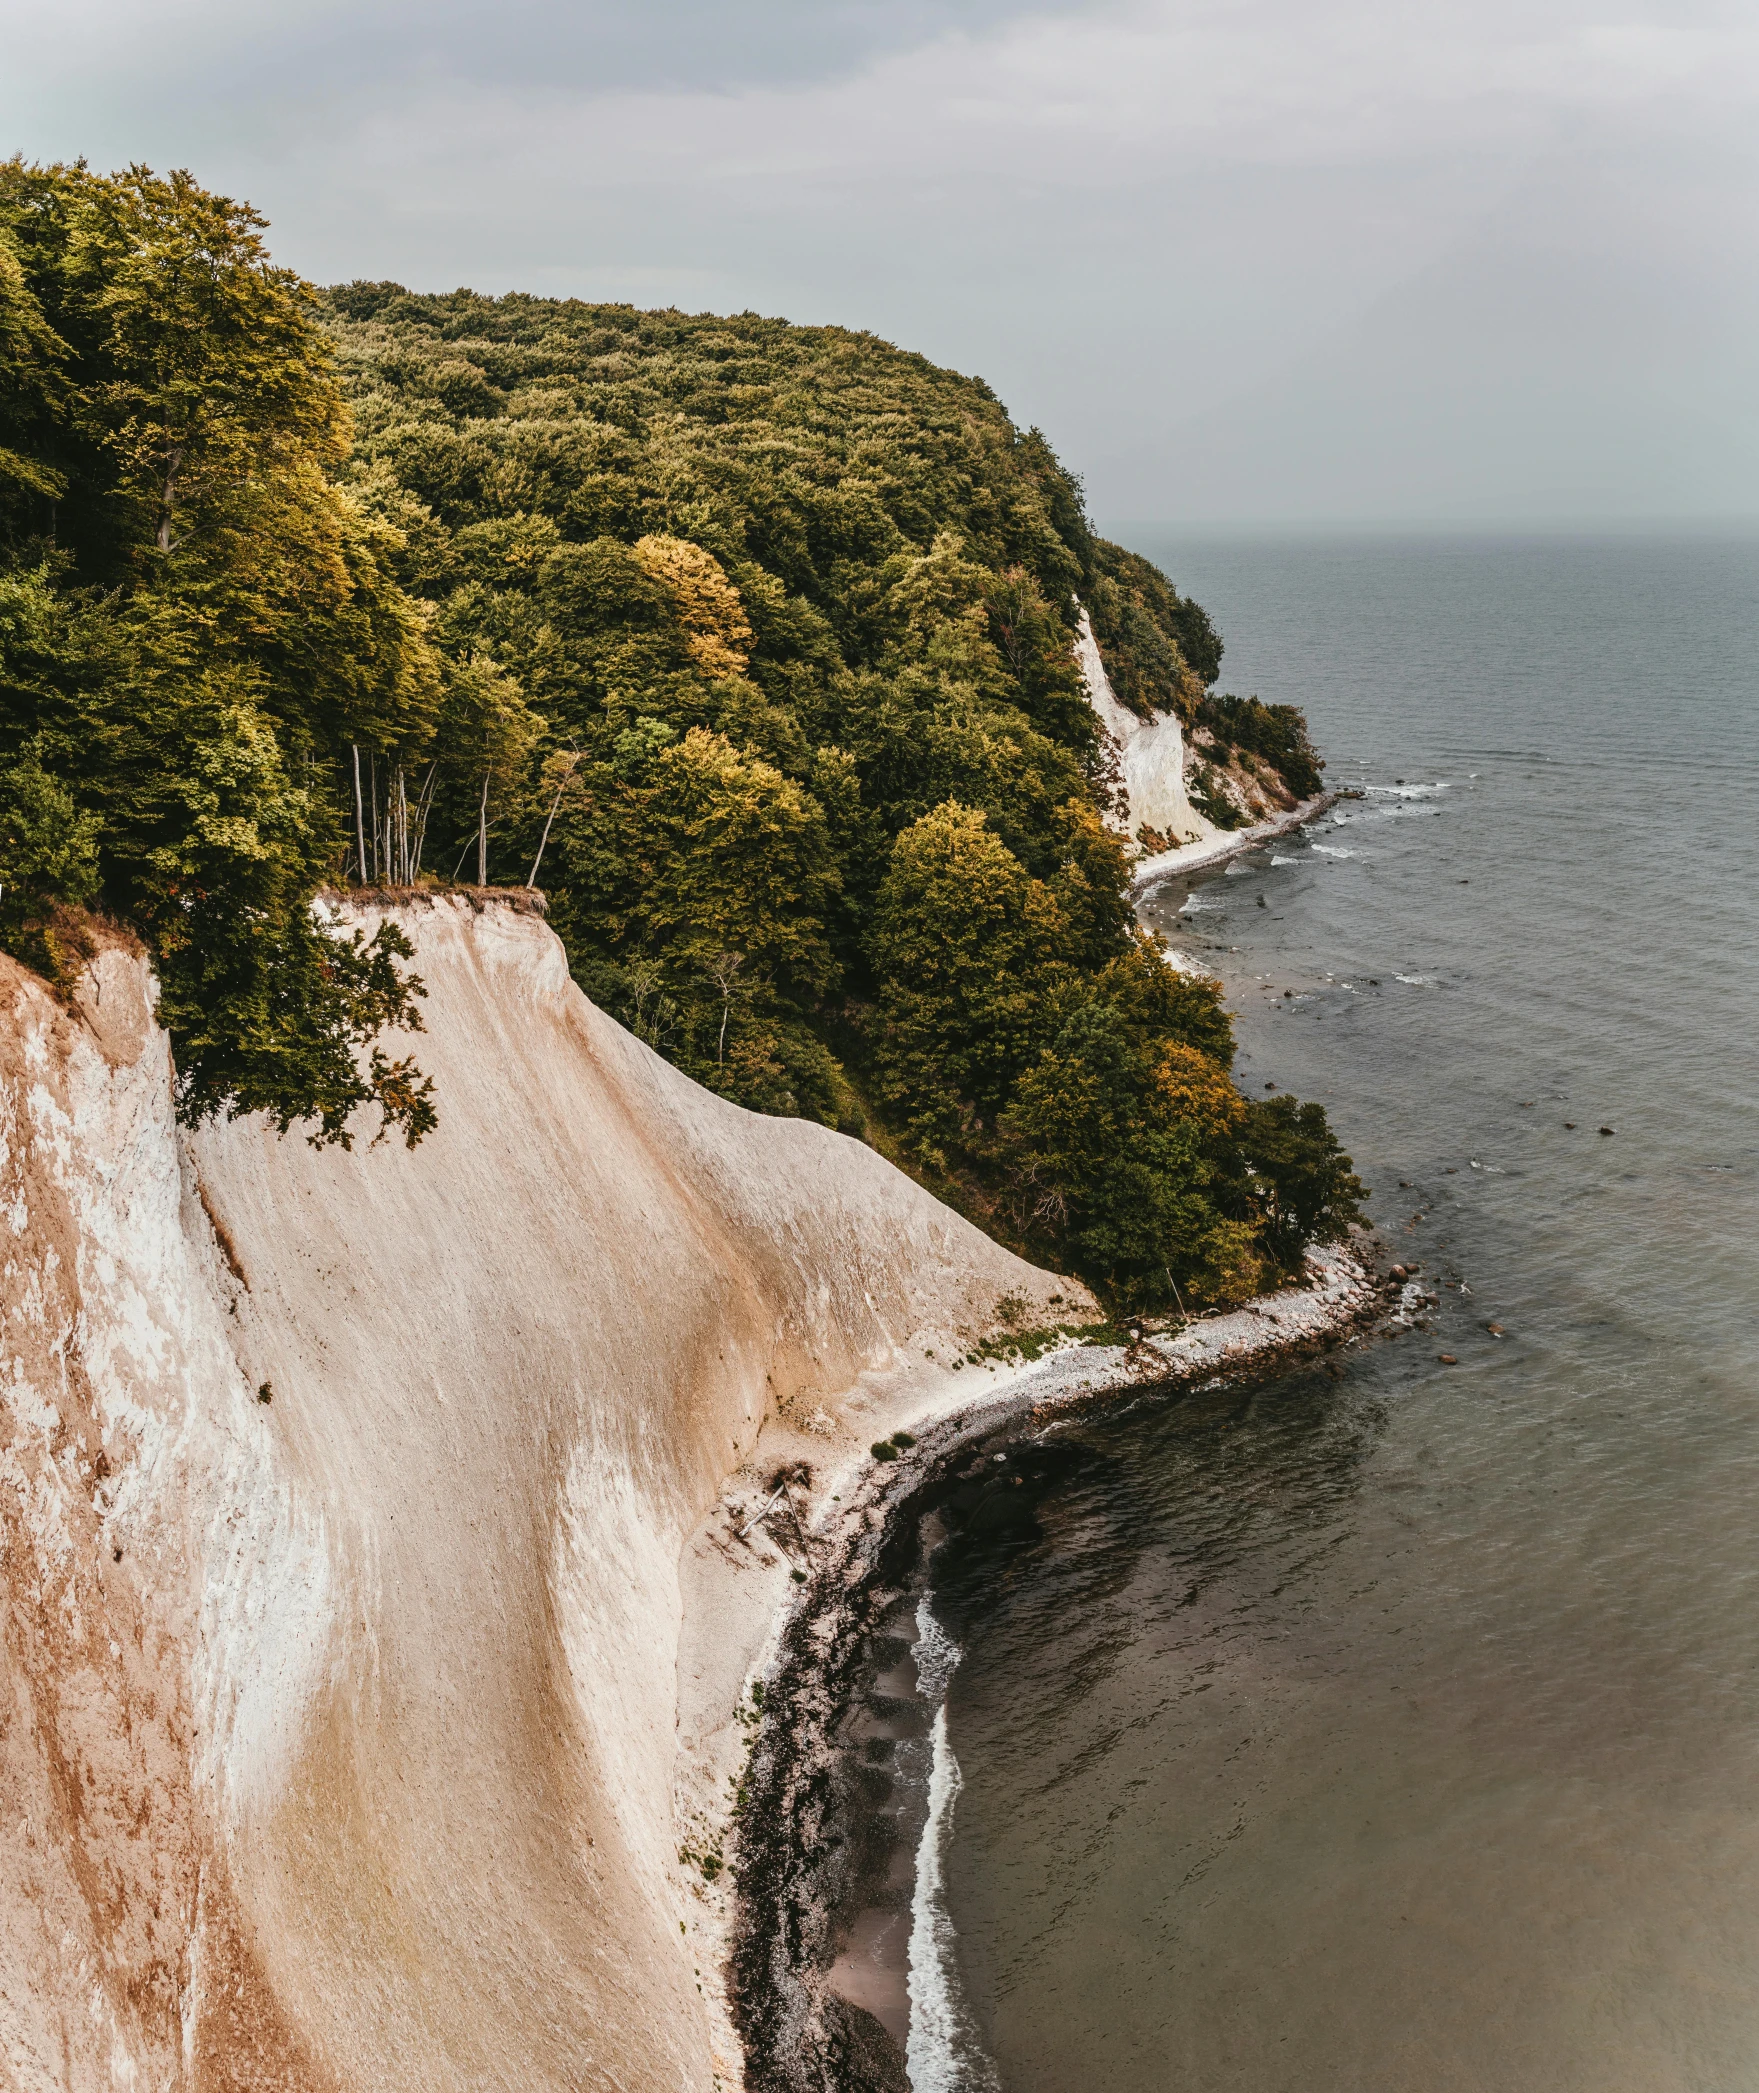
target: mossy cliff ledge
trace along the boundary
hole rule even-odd
[[[94,954],[66,1004],[14,961],[0,958],[0,1169],[7,1220],[0,1467],[8,1694],[0,1742],[0,2024],[11,2085],[39,2087],[690,2089],[737,2083],[695,1869],[680,1860],[674,1744],[684,1701],[698,1767],[738,1762],[736,1705],[790,1583],[774,1556],[706,1588],[693,1543],[730,1495],[758,1495],[779,1445],[840,1465],[911,1404],[907,1389],[1014,1317],[1039,1325],[1095,1313],[1086,1292],[1005,1252],[861,1144],[806,1121],[755,1116],[700,1089],[595,1008],[571,981],[560,944],[536,915],[447,899],[396,912],[428,991],[421,1051],[447,1107],[423,1145],[316,1149],[255,1117],[179,1130],[149,967],[122,939]]]

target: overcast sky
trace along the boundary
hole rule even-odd
[[[268,214],[277,256],[320,281],[366,277],[770,313],[866,328],[991,381],[1020,421],[1040,423],[1108,523],[1623,523],[1759,516],[1759,8],[1706,0],[1102,0],[1031,7],[1007,0],[201,0],[0,0],[0,151],[190,168]]]

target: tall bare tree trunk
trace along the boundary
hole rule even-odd
[[[487,886],[486,833],[486,809],[490,780],[490,772],[485,770],[479,806],[478,849],[478,887]]]
[[[411,848],[411,884],[419,882],[422,860],[425,850],[425,836],[437,775],[437,762],[431,762],[416,805]]]
[[[157,536],[158,550],[166,555],[172,548],[172,530],[174,495],[177,473],[182,463],[183,449],[180,444],[170,452],[161,500],[161,515]]]
[[[357,819],[357,847],[360,879],[362,886],[366,885],[368,880],[367,867],[364,818],[358,744],[352,744],[354,789]]]
[[[531,872],[525,885],[528,891],[535,888],[536,878],[551,827],[564,787],[565,780],[559,782],[544,827]]]

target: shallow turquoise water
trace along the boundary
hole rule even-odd
[[[965,1652],[947,1694],[948,1735],[963,1774],[946,1865],[965,1990],[1006,2093],[1171,2089],[1646,2093],[1759,2085],[1759,974],[1752,917],[1759,886],[1759,543],[1159,543],[1133,538],[1213,611],[1229,642],[1222,687],[1305,705],[1336,782],[1375,787],[1309,838],[1154,899],[1148,914],[1225,980],[1239,1019],[1241,1081],[1322,1097],[1373,1190],[1374,1217],[1444,1285],[1437,1328],[1349,1354],[1347,1370],[1154,1405],[1067,1436],[1026,1532],[942,1550],[933,1603]]]

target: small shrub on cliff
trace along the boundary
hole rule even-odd
[[[1248,825],[1249,817],[1228,794],[1218,771],[1206,764],[1200,764],[1192,774],[1189,790],[1190,803],[1216,828],[1223,831],[1231,831]]]
[[[33,744],[26,744],[17,762],[0,772],[0,942],[59,984],[67,970],[67,947],[57,928],[58,915],[96,902],[99,887],[98,824],[93,816],[79,808],[67,788],[43,767]]]

